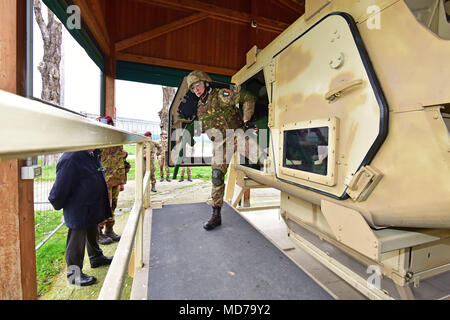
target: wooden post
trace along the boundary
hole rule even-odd
[[[107,37],[109,42],[109,52],[105,52],[106,57],[105,58],[105,115],[109,115],[116,119],[115,94],[116,65],[116,60],[115,41],[116,37],[115,26],[117,22],[112,19],[115,5],[113,1],[106,1],[106,13],[105,20],[106,28],[108,33]]]
[[[246,189],[245,188],[243,199],[243,207],[250,207],[250,188]]]
[[[115,99],[115,88],[116,70],[116,66],[115,55],[106,57],[105,66],[105,115],[109,115],[115,119],[116,118]]]
[[[0,300],[37,299],[36,267],[34,217],[33,180],[21,180],[20,174],[21,168],[26,162],[22,160],[0,161],[0,295]],[[0,31],[0,89],[19,95],[25,95],[26,77],[26,2],[21,0],[1,0],[0,5],[0,20],[2,24]]]

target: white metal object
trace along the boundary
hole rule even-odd
[[[42,167],[40,166],[25,166],[21,168],[21,179],[24,180],[32,180],[41,176],[42,174]]]

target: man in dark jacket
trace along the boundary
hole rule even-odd
[[[105,257],[97,242],[98,236],[98,224],[111,216],[111,209],[109,203],[107,186],[99,157],[100,150],[90,150],[63,154],[57,165],[55,182],[49,196],[49,201],[57,211],[63,209],[65,224],[69,227],[66,246],[66,262],[68,267],[67,274],[70,283],[82,286],[87,286],[96,282],[96,278],[82,273],[83,262],[86,247],[89,255],[91,267],[94,268],[111,263],[113,257]]]

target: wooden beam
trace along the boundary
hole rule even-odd
[[[25,165],[24,160],[0,161],[0,294],[0,300],[37,299],[36,267],[34,221],[33,180],[22,180],[20,175],[21,167]],[[26,2],[21,0],[1,0],[0,5],[0,20],[2,24],[0,31],[0,89],[19,95],[25,95],[26,47]]]
[[[298,3],[294,1],[290,0],[271,0],[271,1],[282,5],[298,14],[299,16],[303,14],[304,14],[305,10],[304,5],[302,6]]]
[[[178,20],[142,33],[127,39],[120,41],[115,44],[115,51],[121,51],[128,48],[138,44],[155,38],[165,34],[182,28],[200,21],[206,19],[209,14],[201,12],[201,13],[194,14],[182,19]]]
[[[99,4],[92,5],[91,1],[83,0],[73,0],[73,3],[80,8],[82,20],[84,21],[105,55],[109,55],[110,46],[110,42],[107,29],[105,21],[100,21],[103,14]],[[95,2],[99,0],[94,0]]]
[[[102,31],[106,36],[107,40],[108,38],[108,28],[106,22],[105,12],[103,10],[99,0],[90,0],[89,2],[91,5],[92,10],[94,14],[98,19],[97,20]]]
[[[105,93],[105,115],[108,115],[115,119],[116,117],[115,93],[116,66],[116,57],[114,53],[112,55],[106,56],[105,61],[105,89],[104,87]]]
[[[230,22],[236,24],[248,26],[250,24],[249,22],[235,21],[230,21],[230,19],[225,17],[219,16],[210,16],[209,18],[216,20],[222,21],[230,23]],[[264,29],[263,31],[273,33],[277,35],[281,34],[283,30],[268,29]]]
[[[258,32],[258,28],[251,27],[248,33],[249,40],[248,41],[248,48],[252,48],[253,46],[258,45],[257,38]],[[250,10],[251,19],[257,21],[258,11],[258,1],[260,0],[250,0],[250,2],[251,12]]]
[[[138,55],[119,52],[116,57],[118,60],[139,63],[151,65],[155,65],[186,70],[195,70],[199,69],[204,71],[210,73],[221,75],[230,76],[234,75],[238,70],[229,68],[225,68],[212,66],[181,61],[171,60],[159,58]]]
[[[107,0],[105,6],[106,13],[106,17],[105,21],[106,27],[110,41],[110,48],[109,53],[105,57],[105,83],[104,90],[105,104],[104,115],[108,115],[116,119],[115,91],[116,69],[116,57],[115,44],[117,35],[116,34],[114,15],[116,5],[115,1],[109,1]]]
[[[160,5],[165,7],[169,6],[176,9],[184,10],[188,9],[209,14],[212,18],[217,17],[226,18],[228,22],[239,23],[245,22],[249,27],[252,20],[252,16],[248,13],[234,10],[222,7],[196,0],[138,0],[142,2],[155,5]],[[258,28],[269,31],[277,31],[282,32],[290,25],[287,23],[263,17],[257,17]]]

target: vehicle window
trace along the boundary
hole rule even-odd
[[[288,168],[327,176],[328,146],[329,127],[321,127],[319,128],[309,128],[294,130],[289,130],[284,132],[284,149],[283,166]]]

